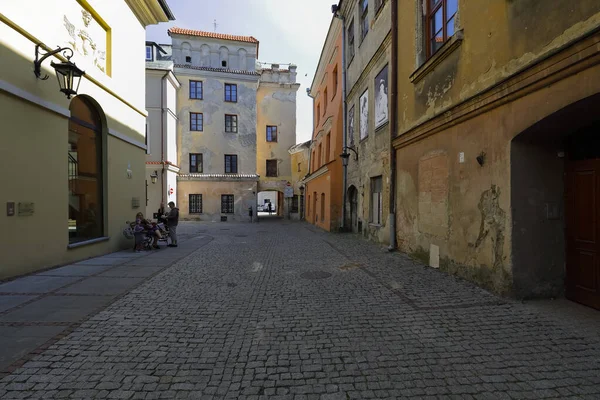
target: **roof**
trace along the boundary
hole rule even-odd
[[[260,74],[254,71],[240,70],[224,68],[218,68],[199,66],[194,66],[186,64],[175,64],[174,67],[176,68],[180,68],[198,70],[229,73],[236,74],[250,75],[255,76],[259,76]]]
[[[173,27],[168,29],[168,35],[177,34],[202,37],[242,42],[254,43],[258,44],[259,42],[257,39],[251,36],[243,36],[226,34],[187,29],[177,27]]]
[[[158,1],[160,5],[168,19],[172,21],[175,20],[175,17],[171,11],[166,1],[167,0],[158,0]]]
[[[291,154],[301,151],[304,149],[308,149],[310,147],[311,141],[311,140],[308,141],[296,144],[292,146],[288,149],[288,152]]]

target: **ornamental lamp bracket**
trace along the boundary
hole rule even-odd
[[[66,58],[66,62],[55,63],[51,60],[51,65],[55,70],[60,89],[67,97],[69,100],[73,95],[77,95],[78,88],[80,83],[81,77],[85,75],[85,72],[80,69],[72,62],[70,60],[74,54],[72,49],[67,47],[61,48],[59,45],[57,49],[42,54],[40,51],[41,44],[37,44],[35,48],[34,73],[37,78],[41,80],[47,80],[49,75],[41,76],[41,66],[44,60],[51,56],[62,52],[63,57]]]

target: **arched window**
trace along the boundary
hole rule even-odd
[[[210,65],[210,48],[208,45],[204,44],[200,47],[201,57],[200,66],[209,67]]]
[[[246,64],[246,60],[247,52],[245,49],[241,48],[238,50],[239,64],[239,69],[242,70],[248,70],[248,68]]]
[[[75,243],[98,238],[104,236],[103,217],[103,206],[102,125],[100,115],[92,104],[81,96],[77,96],[70,102],[70,113],[68,139],[68,188],[69,192],[68,205],[69,212],[68,221],[69,243]]]
[[[228,68],[229,51],[227,47],[223,46],[219,49],[220,57],[220,67],[224,68]]]
[[[185,61],[185,63],[191,63],[192,61],[192,53],[191,46],[189,43],[185,42],[181,44],[181,50],[183,58]]]

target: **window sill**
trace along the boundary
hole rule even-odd
[[[372,223],[367,224],[371,227],[377,228],[381,228],[383,226],[382,224]]]
[[[375,132],[378,133],[389,124],[389,118],[388,116],[388,120],[383,123],[379,126],[375,128]]]
[[[413,73],[409,78],[412,83],[415,84],[422,80],[425,76],[435,69],[438,65],[452,53],[461,45],[464,38],[463,30],[459,30],[449,39],[446,42],[442,47],[415,71]]]
[[[111,238],[107,237],[101,237],[93,239],[92,239],[67,245],[67,249],[73,249],[81,247],[98,243],[107,241]]]

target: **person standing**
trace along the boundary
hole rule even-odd
[[[179,215],[179,210],[172,201],[168,203],[170,210],[166,217],[167,221],[167,225],[169,228],[169,235],[171,239],[171,243],[167,247],[178,247],[177,240],[177,236],[176,232],[178,223]]]
[[[269,201],[268,206],[268,212],[270,216],[272,213],[272,205]]]

